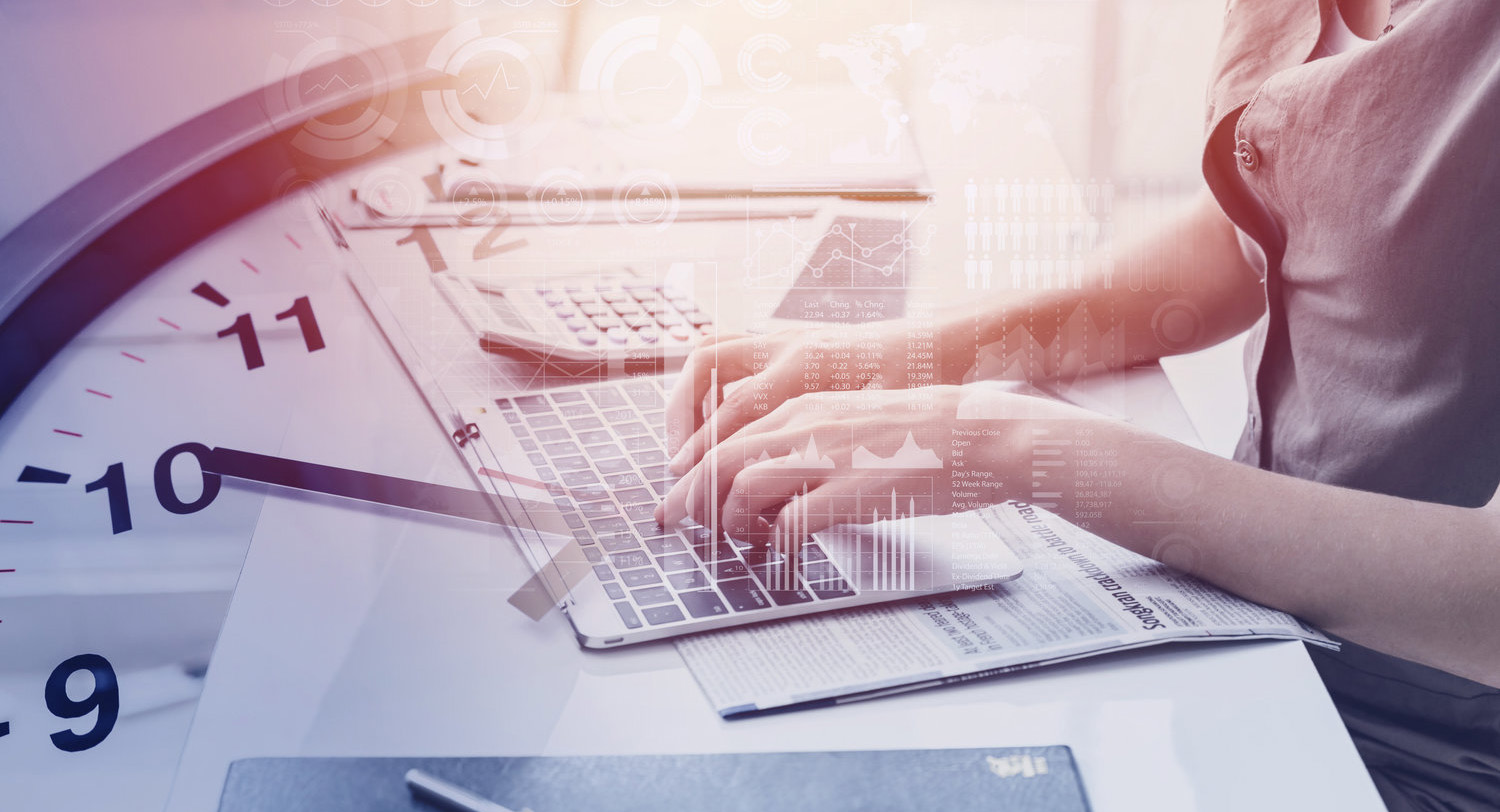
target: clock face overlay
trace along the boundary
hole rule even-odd
[[[115,752],[158,753],[162,737],[183,737],[265,496],[265,489],[226,481],[202,468],[210,446],[274,450],[335,366],[352,360],[339,325],[349,294],[335,275],[329,238],[300,196],[284,200],[213,235],[161,267],[102,313],[57,354],[0,419],[0,625],[5,654],[0,670],[0,739],[9,771],[56,775],[45,803],[66,803],[68,778],[89,773],[89,751],[109,739]],[[135,780],[106,772],[101,782]]]

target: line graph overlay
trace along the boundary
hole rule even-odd
[[[788,292],[773,314],[777,318],[817,321],[852,323],[898,318],[905,314],[908,288],[912,281],[913,259],[929,253],[934,227],[917,225],[905,214],[900,218],[837,217],[811,251],[799,243],[794,252],[794,263],[802,265]],[[748,250],[747,281],[768,279],[768,271],[758,265],[762,247],[770,240],[796,239],[787,226],[777,223],[761,238],[762,245]],[[791,267],[770,270],[769,278],[790,276]]]

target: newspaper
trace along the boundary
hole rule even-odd
[[[981,678],[1104,653],[1176,641],[1264,638],[1297,639],[1334,649],[1339,644],[1289,615],[1239,598],[1160,563],[1124,549],[1033,506],[1010,502],[977,512],[1024,563],[1023,576],[990,589],[947,594],[707,633],[682,639],[676,646],[715,710],[725,719],[791,707],[828,705]]]

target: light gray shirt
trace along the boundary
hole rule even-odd
[[[1221,205],[1240,230],[1242,248],[1265,282],[1267,311],[1253,331],[1247,350],[1251,413],[1236,455],[1242,461],[1292,476],[1420,500],[1472,507],[1488,503],[1500,481],[1500,3],[1493,0],[1394,0],[1390,27],[1375,43],[1317,59],[1314,48],[1333,11],[1332,0],[1235,0],[1230,3],[1210,94],[1204,174]],[[1500,691],[1436,670],[1348,644],[1339,656],[1314,651],[1314,660],[1391,809],[1500,808]]]

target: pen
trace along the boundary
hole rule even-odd
[[[417,769],[409,769],[405,775],[405,781],[412,794],[425,801],[453,812],[514,812],[508,808]]]

